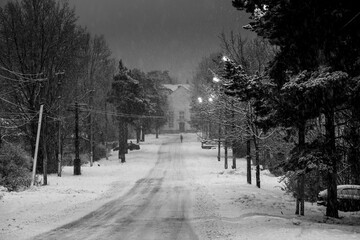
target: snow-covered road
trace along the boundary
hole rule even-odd
[[[178,142],[178,137],[174,137],[160,147],[158,154],[158,158],[155,164],[144,178],[137,180],[135,185],[124,195],[117,199],[113,200],[82,218],[50,232],[36,237],[35,239],[128,239],[199,239],[193,229],[189,216],[189,211],[193,203],[194,185],[191,184],[194,180],[186,165],[185,160],[191,158],[191,152],[186,151],[182,144]]]
[[[261,171],[262,189],[246,183],[246,159],[238,159],[236,170],[231,169],[223,170],[224,162],[217,162],[217,149],[202,150],[195,134],[184,134],[184,143],[180,143],[179,135],[162,135],[159,140],[149,135],[147,141],[141,144],[141,150],[128,153],[126,164],[120,164],[115,153],[107,160],[102,160],[92,167],[82,166],[82,176],[72,176],[72,167],[65,167],[63,177],[49,176],[49,186],[35,187],[23,192],[6,194],[0,201],[0,240],[35,239],[166,239],[222,239],[226,240],[249,239],[279,240],[286,239],[332,240],[337,239],[360,239],[360,213],[340,213],[341,219],[329,219],[324,217],[325,209],[307,202],[304,217],[294,215],[294,199],[281,190],[281,183],[267,171]]]

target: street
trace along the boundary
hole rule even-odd
[[[95,211],[80,219],[45,234],[36,237],[35,239],[198,239],[189,216],[192,208],[194,196],[194,185],[190,184],[192,177],[188,170],[185,159],[191,157],[191,152],[186,152],[179,140],[174,136],[170,142],[162,145],[159,150],[158,154],[158,158],[155,165],[149,172],[147,176],[137,181],[135,185],[123,196],[108,203]]]
[[[185,239],[219,239],[226,240],[249,239],[300,239],[304,240],[327,239],[359,239],[359,213],[342,213],[342,219],[324,219],[325,208],[310,203],[306,203],[306,216],[300,217],[294,215],[294,198],[282,191],[279,179],[265,170],[261,172],[262,188],[258,189],[254,184],[250,185],[246,183],[246,159],[238,159],[236,170],[223,168],[223,154],[219,163],[217,159],[217,149],[202,149],[196,134],[185,134],[182,144],[178,134],[160,136],[158,140],[153,136],[146,142],[141,143],[141,150],[128,154],[126,163],[120,164],[115,151],[109,160],[102,159],[95,167],[83,166],[83,176],[73,176],[71,167],[65,168],[66,174],[61,178],[51,175],[51,185],[16,194],[6,195],[0,219],[2,233],[0,239],[76,239],[157,239],[162,240]]]

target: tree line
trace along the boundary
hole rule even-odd
[[[270,163],[271,170],[286,175],[286,183],[297,199],[296,213],[304,215],[304,199],[314,199],[321,188],[328,188],[328,197],[326,216],[338,217],[337,198],[337,184],[360,184],[359,142],[360,138],[359,126],[360,120],[358,112],[360,69],[360,45],[359,14],[353,1],[295,1],[269,0],[253,1],[233,0],[232,4],[237,9],[251,14],[250,21],[244,28],[254,32],[258,35],[257,42],[250,44],[243,39],[232,34],[227,39],[222,35],[222,52],[227,58],[215,57],[209,68],[213,70],[213,74],[206,69],[208,75],[206,87],[197,87],[205,91],[207,95],[216,89],[223,100],[217,102],[234,117],[226,117],[226,121],[222,120],[222,131],[227,130],[226,138],[239,140],[240,144],[251,143],[252,154],[247,151],[247,158],[254,156],[257,175],[260,162],[264,163],[275,154],[282,153],[275,161]],[[222,86],[214,87],[211,75],[217,75]],[[194,102],[194,109],[199,106]],[[230,129],[238,129],[235,133]],[[195,112],[203,114],[200,110]]]
[[[144,73],[137,69],[127,70],[120,61],[119,70],[103,35],[93,35],[84,27],[78,25],[75,10],[70,7],[68,1],[42,0],[23,0],[21,1],[8,1],[0,10],[0,146],[0,150],[5,152],[14,145],[20,146],[30,157],[34,156],[40,111],[40,106],[43,105],[43,112],[39,153],[39,162],[37,171],[44,174],[44,184],[46,184],[46,173],[57,173],[61,176],[62,165],[73,165],[74,151],[75,125],[78,124],[79,152],[88,156],[91,162],[105,156],[109,147],[108,143],[121,139],[120,143],[125,143],[126,139],[125,128],[120,128],[122,122],[130,123],[137,129],[142,128],[143,132],[158,129],[164,122],[166,99],[159,83],[171,82],[168,72],[156,71]],[[0,184],[4,185],[5,178],[17,163],[5,154],[1,154]],[[29,163],[20,165],[29,167],[33,161],[25,157],[22,161]]]

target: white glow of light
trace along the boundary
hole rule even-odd
[[[203,99],[200,97],[198,97],[198,102],[201,103],[203,102]]]
[[[222,61],[226,62],[231,60],[226,56],[223,56],[222,59]]]
[[[220,78],[216,76],[213,77],[213,82],[220,82]]]
[[[209,102],[213,102],[213,98],[211,96],[208,100]]]

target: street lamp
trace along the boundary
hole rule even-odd
[[[213,80],[213,82],[217,83],[221,81],[219,77],[218,76],[214,76],[212,80]]]
[[[225,55],[222,57],[222,61],[225,62],[227,62],[231,60],[226,56]]]
[[[219,114],[218,134],[218,157],[217,155],[218,161],[220,161],[221,147],[221,114]],[[227,151],[227,147],[226,134],[227,134],[226,130],[226,126],[225,124],[224,129],[224,168],[227,169],[228,167]],[[221,83],[222,81],[217,75],[215,72],[211,71],[212,72],[214,76],[213,78],[213,82],[217,83]],[[226,56],[222,56],[222,61],[229,61],[229,60]],[[220,91],[220,87],[217,87],[218,91]],[[225,110],[226,112],[226,108],[225,106]]]

